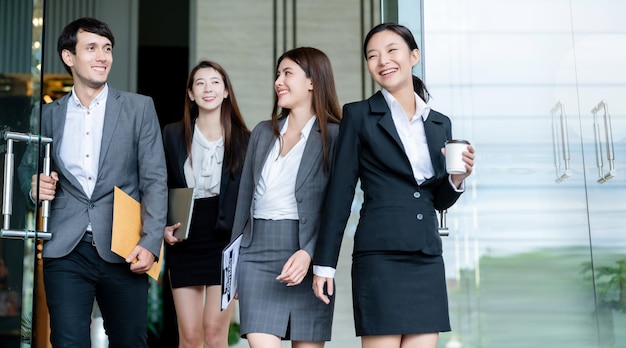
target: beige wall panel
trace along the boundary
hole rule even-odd
[[[363,69],[361,49],[363,34],[361,30],[361,0],[314,0],[286,1],[287,9],[283,9],[283,1],[277,1],[277,35],[276,42],[277,52],[273,52],[274,47],[273,28],[273,1],[243,0],[234,1],[220,0],[191,0],[191,39],[190,66],[194,65],[201,59],[215,60],[226,68],[231,77],[244,117],[251,129],[260,121],[269,118],[273,101],[274,53],[278,56],[283,53],[283,48],[294,48],[293,26],[294,2],[296,7],[296,46],[312,46],[322,50],[330,57],[333,67],[340,104],[362,99],[362,78],[366,77],[366,97],[371,94],[371,84],[367,71]],[[365,4],[366,18],[369,19],[370,8]],[[284,14],[286,18],[286,32],[283,27]],[[368,22],[365,29],[371,27]]]
[[[195,66],[200,59],[209,59],[217,62],[225,68],[231,79],[242,112],[248,126],[252,129],[260,120],[269,119],[273,101],[273,52],[272,35],[273,12],[272,1],[242,0],[235,1],[219,0],[196,0],[196,7],[191,7],[191,23],[196,26],[192,39],[191,46],[195,46],[190,55],[190,67]]]
[[[363,58],[361,53],[362,37],[360,19],[360,6],[361,0],[317,0],[313,1],[297,1],[297,27],[296,38],[298,46],[312,46],[325,52],[329,57],[332,63],[339,100],[341,104],[362,99],[361,87],[362,69]]]

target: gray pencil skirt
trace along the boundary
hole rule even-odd
[[[309,341],[327,341],[331,339],[334,297],[328,306],[314,296],[312,289],[312,273],[311,268],[303,281],[299,285],[289,287],[275,279],[281,272],[283,266],[290,256],[299,249],[297,220],[263,220],[255,219],[253,239],[250,247],[240,249],[238,276],[238,293],[240,313],[241,336],[245,338],[247,333],[265,333],[274,335],[286,340]]]

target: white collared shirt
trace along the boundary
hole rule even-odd
[[[281,141],[277,138],[264,164],[259,182],[256,186],[254,197],[255,202],[253,216],[258,219],[280,220],[284,219],[299,220],[295,191],[296,178],[307,140],[315,121],[316,117],[312,116],[301,131],[300,140],[294,146],[285,156],[281,156]],[[281,139],[286,132],[289,122],[288,116],[280,132]]]
[[[406,113],[400,104],[386,89],[382,89],[382,93],[391,111],[393,121],[402,142],[404,149],[412,168],[413,174],[418,184],[421,184],[428,179],[434,176],[434,170],[431,159],[424,128],[424,123],[427,119],[430,112],[430,108],[415,92],[416,110],[415,114],[408,118]]]
[[[68,170],[78,181],[86,195],[91,198],[97,179],[101,145],[104,123],[104,119],[108,94],[108,84],[103,89],[91,102],[89,106],[83,106],[76,95],[74,86],[67,102],[67,110],[65,124],[59,152],[61,159]]]
[[[223,137],[216,141],[211,142],[207,140],[196,125],[195,130],[193,135],[191,153],[191,162],[189,157],[186,160],[184,164],[184,171],[185,177],[188,187],[194,188],[194,198],[200,198],[213,197],[219,195],[224,154],[224,144]]]

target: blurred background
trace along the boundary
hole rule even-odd
[[[378,89],[371,80],[362,59],[362,41],[370,27],[389,20],[408,26],[417,38],[422,58],[414,73],[424,80],[432,96],[430,107],[451,117],[454,137],[468,140],[476,147],[477,163],[474,174],[466,180],[466,193],[446,214],[449,236],[443,238],[453,332],[441,334],[438,347],[572,347],[626,347],[626,200],[626,71],[621,60],[626,53],[626,3],[620,0],[274,0],[270,1],[244,0],[0,0],[0,132],[39,133],[40,106],[69,92],[73,83],[56,54],[56,39],[64,25],[79,17],[92,16],[109,23],[117,40],[109,83],[115,87],[152,96],[162,126],[182,118],[186,79],[190,68],[203,58],[216,61],[227,69],[249,128],[270,117],[273,98],[274,65],[278,56],[292,47],[313,46],[325,51],[331,59],[341,104],[366,98]],[[7,237],[8,230],[37,230],[37,212],[29,211],[17,188],[8,203],[5,186],[0,247],[0,347],[47,347],[47,320],[39,272],[41,240]],[[349,277],[353,231],[358,219],[361,195],[357,191],[336,277],[338,290],[332,341],[325,347],[360,347],[360,341],[354,337]],[[151,284],[149,337],[152,347],[177,347],[176,319],[165,274]],[[18,161],[25,155],[25,143],[18,142],[9,147],[4,135],[0,143],[0,154]],[[96,304],[93,323],[93,346],[107,346]],[[233,347],[247,347],[246,340],[237,340],[237,316],[233,320]],[[2,162],[3,180],[7,180],[7,160]]]

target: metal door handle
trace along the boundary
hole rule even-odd
[[[556,174],[555,182],[559,183],[570,177],[571,173],[570,164],[570,159],[569,142],[567,128],[567,119],[563,109],[563,105],[559,100],[551,110],[552,122],[553,152]],[[563,169],[562,171],[561,162],[563,162]]]
[[[617,171],[615,168],[615,160],[614,145],[612,135],[611,118],[608,109],[608,104],[601,100],[591,111],[593,115],[594,127],[594,135],[596,155],[596,161],[599,173],[598,183],[603,184],[617,175]],[[604,169],[604,165],[602,157],[602,142],[600,122],[598,115],[601,111],[603,112],[602,119],[604,126],[604,138],[606,150],[606,157],[609,165],[609,169],[605,174]]]
[[[449,236],[449,230],[447,226],[446,218],[447,210],[440,210],[439,213],[440,220],[439,221],[439,227],[438,229],[440,236]]]
[[[14,168],[14,163],[13,142],[18,141],[31,142],[45,144],[45,153],[43,170],[45,175],[50,175],[50,149],[52,138],[46,137],[40,137],[36,135],[13,132],[5,132],[4,137],[7,142],[5,157],[4,184],[3,187],[3,227],[0,233],[0,237],[5,238],[13,238],[17,239],[36,238],[47,240],[51,239],[51,233],[47,232],[47,222],[49,215],[49,201],[42,201],[42,212],[43,222],[42,231],[24,230],[10,230],[10,220],[12,213],[13,182]]]

